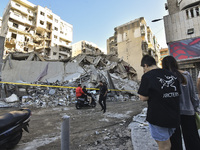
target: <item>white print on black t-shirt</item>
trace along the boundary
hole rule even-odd
[[[161,89],[163,89],[165,87],[173,87],[176,92],[176,86],[174,86],[175,81],[177,78],[171,75],[172,76],[165,76],[166,79],[163,79],[159,77],[156,77],[160,80],[158,81],[162,83],[162,85]]]
[[[179,95],[179,93],[177,92],[170,92],[172,93],[167,93],[163,94],[163,98],[165,98],[178,97]]]

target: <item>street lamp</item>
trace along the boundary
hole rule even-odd
[[[155,19],[150,22],[156,22],[164,19],[162,18],[158,19]]]

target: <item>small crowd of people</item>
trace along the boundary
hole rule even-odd
[[[99,81],[99,86],[98,84],[99,90],[99,103],[102,109],[101,110],[104,114],[106,111],[106,101],[108,90],[107,86],[103,81]],[[84,98],[86,102],[87,100],[88,102],[87,97],[87,96],[91,96],[87,91],[86,87],[85,85],[82,89],[82,85],[80,83],[76,89],[76,97],[79,98]],[[89,105],[91,105],[91,102],[89,102]]]
[[[178,64],[176,60],[173,56],[166,56],[162,61],[162,69],[157,67],[155,59],[152,56],[144,55],[141,61],[141,66],[143,67],[144,73],[141,80],[141,84],[138,91],[139,96],[142,101],[147,101],[148,107],[146,120],[148,121],[151,135],[157,143],[160,150],[183,150],[182,136],[186,150],[200,150],[200,140],[196,123],[195,118],[195,113],[199,111],[198,109],[199,105],[199,99],[195,91],[194,84],[191,76],[189,72],[185,71],[179,69]],[[200,74],[197,85],[198,91],[200,95]]]
[[[141,66],[143,67],[144,73],[142,77],[140,86],[138,92],[140,100],[147,101],[148,106],[146,119],[149,123],[149,127],[152,138],[157,142],[159,150],[183,150],[183,140],[186,150],[200,150],[200,138],[199,136],[195,118],[195,113],[199,111],[200,83],[200,72],[198,77],[197,86],[199,96],[196,94],[194,84],[190,73],[186,71],[180,70],[178,64],[176,60],[173,56],[166,56],[162,61],[162,68],[157,67],[155,59],[149,55],[144,55],[141,61]],[[108,91],[107,85],[100,81],[99,84],[99,103],[101,107],[101,111],[106,112],[106,99]],[[86,86],[82,87],[80,83],[76,89],[76,97],[81,97],[87,99],[87,93]]]

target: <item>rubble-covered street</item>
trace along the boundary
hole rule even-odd
[[[132,117],[140,112],[147,104],[138,101],[137,91],[139,85],[136,79],[137,72],[129,64],[118,58],[112,55],[107,55],[81,54],[71,59],[54,62],[42,60],[36,53],[25,54],[17,53],[13,53],[8,56],[2,68],[2,76],[1,93],[0,106],[2,109],[1,114],[5,113],[11,110],[15,110],[22,107],[29,107],[32,111],[32,115],[30,123],[30,134],[24,133],[22,139],[15,149],[16,150],[42,150],[46,149],[51,150],[60,149],[61,144],[60,140],[61,130],[62,116],[66,115],[70,116],[70,150],[90,150],[103,149],[108,150],[112,149],[125,150],[129,150],[133,149],[131,137],[131,130],[128,126],[132,121]],[[96,108],[88,109],[84,109],[76,110],[75,105],[76,100],[75,93],[75,89],[79,83],[86,86],[88,90],[92,91],[98,103],[98,91],[97,87],[100,80],[101,80],[107,84],[109,91],[107,99],[108,108],[106,113],[104,114],[100,111],[100,107],[97,102]]]
[[[20,106],[24,107],[28,106],[39,107],[46,107],[67,106],[75,101],[75,89],[80,82],[84,87],[84,85],[91,90],[95,90],[95,93],[98,97],[98,90],[94,89],[98,86],[98,81],[102,80],[104,82],[108,85],[109,91],[107,101],[116,101],[137,100],[137,90],[139,85],[136,81],[136,71],[129,64],[113,55],[109,55],[81,54],[71,59],[65,60],[61,62],[42,61],[35,53],[26,54],[20,53],[13,53],[8,56],[2,68],[2,82],[15,82],[12,84],[2,84],[1,89],[1,94],[0,107],[16,107]],[[30,84],[39,85],[37,86],[33,86]],[[21,84],[23,85],[16,85],[15,83]],[[36,57],[37,59],[32,59]]]
[[[83,109],[77,110],[74,104],[70,105],[67,107],[59,106],[61,107],[37,108],[29,107],[32,111],[32,115],[30,123],[30,133],[23,132],[22,140],[19,143],[14,150],[56,150],[60,149],[61,144],[60,144],[62,116],[66,115],[70,116],[70,150],[95,150],[99,149],[110,150],[112,149],[117,150],[132,150],[133,148],[131,137],[131,129],[127,128],[131,121],[134,116],[141,112],[146,105],[147,104],[139,101],[128,101],[120,102],[108,102],[107,112],[104,114],[100,111],[100,107],[98,104],[96,108],[90,109]],[[1,114],[17,108],[7,108],[5,109],[1,108]]]

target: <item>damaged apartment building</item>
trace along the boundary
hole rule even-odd
[[[71,45],[73,33],[73,26],[61,19],[58,15],[54,14],[51,10],[46,7],[45,8],[38,5],[35,5],[26,0],[10,0],[3,14],[1,32],[1,36],[5,37],[4,50],[4,56],[11,52],[22,52],[26,53],[31,52],[36,52],[40,54],[43,58],[48,59],[65,59],[71,57]]]
[[[74,44],[72,44],[72,57],[76,56],[80,54],[101,54],[103,53],[97,45],[91,42],[85,41],[80,41]]]
[[[141,68],[140,63],[141,59],[144,54],[149,54],[156,58],[157,62],[158,61],[160,56],[159,51],[159,45],[156,38],[153,34],[150,28],[147,24],[144,17],[139,18],[119,26],[114,28],[115,31],[114,36],[110,37],[107,41],[107,52],[115,55],[122,59],[128,63],[137,71],[139,81],[143,73],[143,69]]]

